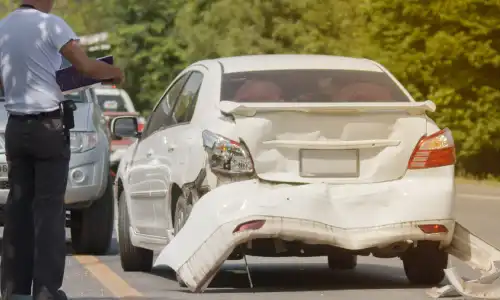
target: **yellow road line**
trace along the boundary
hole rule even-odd
[[[124,280],[96,257],[91,256],[75,255],[74,258],[87,270],[105,287],[117,298],[134,297],[142,297],[143,295],[138,291],[132,287]]]

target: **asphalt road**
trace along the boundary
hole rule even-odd
[[[121,269],[116,242],[109,255],[96,257],[90,256],[73,256],[68,249],[67,266],[64,287],[71,299],[115,299],[119,298],[138,299],[201,299],[234,300],[257,299],[257,297],[288,300],[317,299],[381,299],[401,299],[410,300],[431,299],[425,293],[426,288],[412,287],[407,282],[399,259],[378,259],[371,257],[361,257],[358,262],[358,267],[352,271],[330,271],[326,265],[326,258],[316,258],[306,259],[300,258],[272,259],[250,258],[249,261],[255,289],[249,289],[244,265],[238,262],[225,265],[222,272],[218,275],[203,295],[192,294],[178,286],[172,273],[168,270],[156,269],[152,274],[140,273],[125,273]],[[460,223],[495,246],[500,248],[500,220],[497,216],[500,212],[500,188],[471,185],[458,185],[457,218]],[[461,275],[475,278],[478,274],[453,259],[452,264],[460,270]]]

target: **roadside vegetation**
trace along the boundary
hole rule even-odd
[[[234,0],[57,0],[57,14],[62,16],[74,27],[78,34],[90,34],[103,31],[111,32],[112,53],[126,70],[127,78],[126,88],[135,100],[138,108],[147,113],[171,79],[185,66],[198,59],[245,54],[276,53],[303,53],[341,55],[372,58],[384,64],[410,91],[417,100],[432,99],[439,109],[431,116],[441,125],[452,129],[457,145],[458,175],[476,179],[496,179],[500,177],[500,82],[500,1],[496,0]],[[8,0],[0,0],[0,8],[5,14]]]

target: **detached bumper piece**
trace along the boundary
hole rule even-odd
[[[500,299],[500,286],[492,285],[496,280],[500,278],[500,250],[480,239],[458,223],[456,223],[452,242],[446,250],[449,254],[454,256],[467,264],[474,269],[479,269],[483,275],[478,279],[466,281],[460,277],[454,267],[445,270],[446,277],[451,284],[440,288],[432,288],[426,293],[433,298],[461,296],[466,298],[477,299]]]

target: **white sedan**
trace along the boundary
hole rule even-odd
[[[176,271],[180,281],[194,291],[203,291],[226,259],[240,259],[245,255],[273,257],[292,256],[326,256],[331,269],[354,269],[359,255],[371,255],[382,258],[401,257],[409,282],[433,285],[442,281],[449,256],[442,249],[450,244],[455,227],[453,211],[455,196],[454,178],[455,148],[451,131],[438,127],[425,113],[436,109],[432,101],[417,102],[386,68],[371,60],[331,56],[307,55],[255,55],[199,61],[184,69],[168,87],[156,105],[139,140],[128,149],[119,166],[115,193],[120,208],[119,225],[120,254],[123,269],[127,271],[151,270],[153,263],[153,250],[162,250],[154,265],[167,265]],[[115,118],[112,127],[116,135],[126,137],[138,135],[134,117]]]

